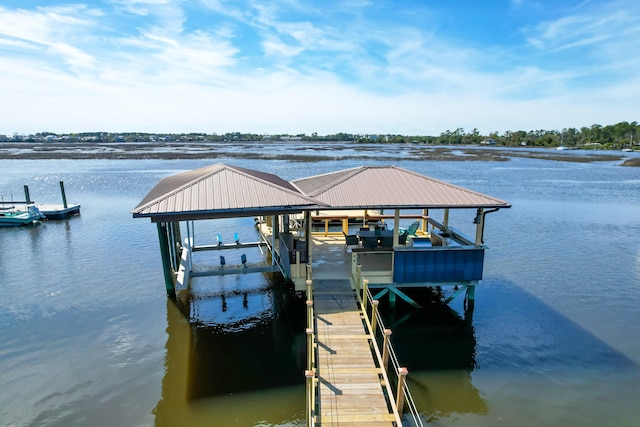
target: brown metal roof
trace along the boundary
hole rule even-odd
[[[133,217],[151,217],[158,220],[169,221],[212,218],[230,216],[249,216],[274,212],[300,211],[302,207],[320,207],[324,205],[299,192],[293,185],[275,175],[219,163],[213,165],[165,178],[154,187],[133,211]]]
[[[250,216],[311,210],[396,208],[401,209],[426,208],[509,208],[509,204],[501,200],[394,166],[364,166],[287,182],[276,175],[218,163],[210,166],[172,176],[161,180],[133,210],[133,217],[150,217],[155,221],[177,221],[238,216]]]
[[[478,208],[507,208],[511,206],[504,201],[395,166],[365,166],[291,181],[302,192],[334,208]]]

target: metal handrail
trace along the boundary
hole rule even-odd
[[[383,355],[382,359],[385,364],[390,358],[393,369],[387,369],[387,366],[383,366],[383,372],[387,371],[395,373],[396,385],[400,386],[402,394],[397,390],[396,404],[401,415],[404,412],[402,407],[406,405],[409,410],[407,417],[411,421],[413,426],[423,427],[423,424],[407,383],[403,378],[407,373],[407,369],[401,366],[389,338],[391,331],[385,327],[383,319],[377,309],[377,302],[373,297],[369,290],[366,279],[362,279],[362,297],[358,294],[367,323],[373,328],[371,331],[373,336],[376,341],[375,346],[376,350],[378,346],[376,335],[380,332],[383,338]],[[368,306],[371,307],[371,314],[373,319],[369,320]]]
[[[307,318],[307,326],[306,330],[307,340],[307,366],[305,371],[306,385],[306,423],[307,427],[315,427],[316,401],[318,382],[316,376],[317,369],[316,362],[317,342],[315,338],[317,333],[314,318],[314,313],[312,287],[312,281],[307,279],[306,283],[307,287],[306,292]]]

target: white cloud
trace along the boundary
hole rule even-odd
[[[350,10],[342,5],[340,21],[328,11],[305,9],[306,3],[289,2],[286,17],[282,7],[251,4],[245,8],[235,3],[206,0],[204,24],[194,27],[191,18],[179,1],[114,1],[118,13],[81,6],[14,11],[0,8],[0,91],[12,107],[3,112],[3,133],[49,130],[64,132],[84,130],[206,132],[245,131],[249,132],[332,133],[341,131],[371,133],[438,134],[446,129],[477,128],[482,132],[575,126],[631,120],[638,94],[637,56],[628,55],[638,43],[637,17],[628,17],[624,29],[617,32],[608,29],[623,21],[614,11],[596,19],[584,12],[528,26],[531,43],[541,49],[532,57],[530,45],[482,47],[393,19],[375,24],[365,18],[364,8],[376,5],[355,1]],[[574,51],[581,47],[602,53],[602,63],[590,60],[576,67],[570,61],[556,62],[550,52]],[[571,82],[607,76],[614,72],[624,77],[584,89]]]

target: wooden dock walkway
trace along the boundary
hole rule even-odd
[[[349,280],[330,280],[325,279],[314,282],[313,299],[317,346],[318,414],[315,425],[326,426],[369,426],[374,427],[401,425],[388,405],[383,384],[382,370],[375,362],[375,354],[372,349],[373,336],[367,332],[362,313],[357,304],[356,297]]]

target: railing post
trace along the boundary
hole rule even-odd
[[[408,373],[408,369],[405,367],[399,367],[398,370],[398,384],[396,401],[396,405],[398,412],[399,416],[402,417],[403,410],[404,404],[404,388],[405,378]]]
[[[361,286],[360,286],[362,278],[362,274],[361,272],[362,266],[359,262],[357,265],[357,272],[356,283],[358,287],[357,291],[360,292],[361,290]]]
[[[314,332],[313,328],[306,328],[307,342],[307,369],[312,370],[315,366],[315,357],[313,341],[314,337],[313,336]]]
[[[308,300],[306,301],[307,311],[307,326],[311,328],[313,328],[313,302],[312,300]]]
[[[387,370],[389,355],[390,337],[392,333],[393,332],[389,329],[384,329],[383,354],[382,358],[383,364],[383,368],[384,368],[386,372]]]
[[[367,311],[368,293],[368,286],[369,280],[367,279],[363,279],[363,293],[362,298],[363,310],[366,314]]]
[[[313,300],[312,291],[312,281],[311,279],[307,279],[306,281],[307,293],[307,300]]]
[[[306,426],[310,427],[314,425],[314,414],[315,410],[314,393],[314,386],[313,382],[314,380],[315,374],[314,370],[305,370],[306,384],[307,397],[306,402],[307,409],[306,414]]]
[[[379,301],[377,300],[373,300],[372,303],[372,316],[371,320],[372,330],[371,332],[375,338],[376,333],[377,323],[377,316]]]

